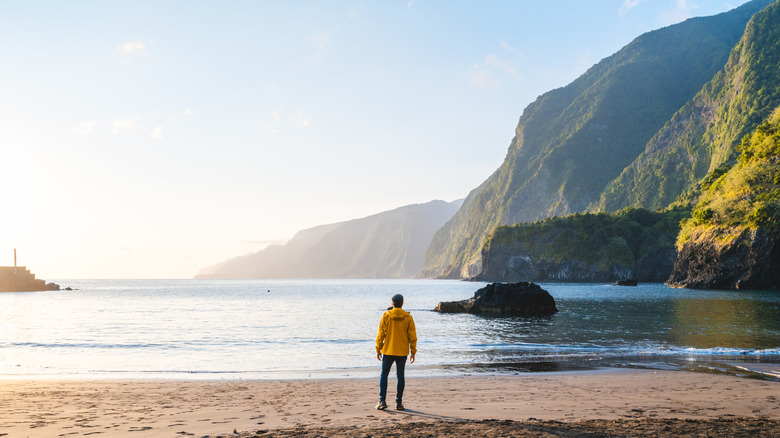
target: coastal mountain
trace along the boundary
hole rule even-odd
[[[646,210],[624,209],[612,215],[579,214],[532,223],[498,227],[489,237],[482,251],[482,271],[476,278],[487,281],[609,281],[629,277],[645,281],[667,281],[674,286],[713,288],[774,288],[780,286],[780,274],[775,273],[780,259],[777,230],[780,217],[780,194],[778,173],[780,138],[778,134],[779,110],[769,119],[758,125],[780,102],[780,3],[774,3],[756,14],[749,22],[741,39],[732,51],[726,66],[651,139],[646,149],[601,196],[602,210],[626,204],[660,208],[672,204],[676,207],[653,213]],[[691,215],[690,204],[698,202]],[[685,225],[680,233],[680,218]]]
[[[673,286],[697,288],[741,288],[766,289],[780,287],[780,197],[780,107],[749,136],[744,138],[738,149],[741,153],[736,164],[724,173],[715,173],[703,183],[701,199],[694,209],[692,216],[684,225],[678,239],[678,256],[668,283]]]
[[[682,193],[692,188],[709,173],[734,160],[737,152],[735,148],[746,134],[754,130],[780,102],[780,7],[780,3],[776,2],[758,13],[750,20],[741,39],[732,50],[728,62],[700,92],[667,122],[665,126],[652,138],[641,155],[614,181],[608,185],[597,205],[598,209],[612,211],[627,206],[651,208],[665,208]]]
[[[544,94],[523,111],[504,162],[485,182],[471,192],[458,212],[435,235],[425,257],[425,268],[419,276],[445,278],[468,278],[478,274],[482,267],[481,250],[487,238],[497,226],[536,221],[550,217],[595,210],[617,211],[629,205],[646,206],[632,201],[638,191],[662,190],[664,200],[673,199],[696,183],[695,176],[687,179],[685,184],[672,187],[662,179],[654,185],[616,182],[639,158],[654,153],[651,144],[660,138],[660,131],[675,126],[669,121],[684,108],[695,107],[692,101],[706,85],[715,90],[717,78],[724,82],[731,77],[722,71],[733,49],[747,37],[746,26],[753,15],[770,4],[770,0],[753,0],[736,9],[711,17],[696,18],[642,35],[613,55],[601,61],[569,85]],[[723,147],[712,154],[722,161],[728,159],[728,140],[746,129],[734,120],[734,132],[722,136]],[[710,160],[696,168],[700,179],[711,168]],[[719,108],[725,89],[711,95],[719,101],[712,108]],[[656,171],[654,167],[641,170],[641,173]],[[624,194],[615,188],[627,186]],[[696,117],[696,109],[691,109],[690,114]],[[751,51],[749,42],[743,50]]]
[[[422,269],[424,255],[433,235],[460,207],[462,200],[450,202],[437,200],[426,203],[406,206],[359,219],[316,227],[298,232],[286,245],[275,245],[251,254],[234,258],[200,271],[195,278],[412,278]]]

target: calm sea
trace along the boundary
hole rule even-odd
[[[469,315],[442,315],[430,311],[439,301],[466,299],[485,283],[418,280],[63,280],[59,283],[79,290],[70,291],[0,294],[0,377],[113,377],[238,379],[251,378],[365,377],[377,374],[374,340],[379,319],[395,292],[406,296],[405,308],[414,315],[419,338],[417,362],[408,371],[414,375],[435,375],[559,371],[616,367],[698,370],[780,380],[780,291],[699,291],[668,288],[658,283],[629,287],[586,284],[541,284],[555,299],[561,312],[547,318],[492,318]]]

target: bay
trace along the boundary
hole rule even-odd
[[[560,312],[548,318],[500,318],[469,315],[443,315],[430,311],[440,301],[466,299],[486,283],[435,280],[58,280],[60,284],[78,289],[73,291],[0,294],[0,377],[112,377],[236,379],[251,378],[361,377],[377,374],[374,340],[378,323],[393,294],[402,293],[417,325],[419,354],[410,374],[433,375],[558,371],[622,367],[686,369],[772,379],[780,378],[780,294],[776,291],[724,291],[673,289],[659,283],[625,287],[595,284],[541,284],[554,296]]]

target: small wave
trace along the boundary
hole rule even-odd
[[[23,342],[10,343],[0,344],[0,348],[31,348],[54,349],[58,348],[69,349],[127,349],[150,348],[177,349],[183,347],[174,343],[169,344],[153,343],[139,343],[117,344],[93,343],[45,343]]]
[[[648,350],[641,350],[637,353],[652,355],[666,355],[699,356],[780,356],[780,348],[764,349],[747,349],[720,347],[706,348],[680,347],[662,347]]]

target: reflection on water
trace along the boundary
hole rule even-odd
[[[750,293],[730,299],[717,298],[713,299],[680,299],[673,302],[675,318],[669,338],[674,344],[691,346],[697,348],[714,348],[719,347],[743,349],[766,349],[778,347],[777,339],[780,332],[780,306],[753,298]]]
[[[735,374],[776,380],[780,372],[780,297],[776,291],[702,291],[671,289],[659,284],[627,288],[574,284],[548,284],[543,286],[556,298],[560,313],[547,318],[501,318],[458,315],[472,325],[466,331],[480,335],[468,337],[474,350],[463,356],[470,361],[470,372],[530,372],[615,367],[665,368]],[[532,367],[528,363],[559,365]],[[771,369],[756,370],[759,365]]]

